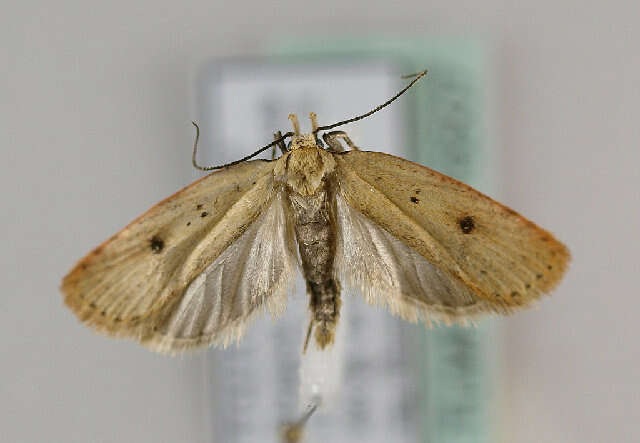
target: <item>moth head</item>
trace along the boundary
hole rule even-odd
[[[318,126],[316,114],[312,112],[310,115],[312,126],[312,133],[301,133],[299,121],[295,114],[290,114],[288,117],[292,124],[294,131],[289,148],[292,151],[298,149],[309,147],[310,148],[314,147],[319,147],[316,139],[315,132]]]
[[[311,134],[301,134],[292,136],[291,143],[288,149],[292,151],[299,149],[306,148],[316,148],[318,147],[316,143],[315,137]]]
[[[297,117],[292,113],[289,118],[292,122],[294,130],[289,150],[281,159],[280,164],[275,168],[275,173],[295,191],[302,195],[311,195],[315,193],[325,176],[333,171],[335,167],[335,161],[332,155],[318,145],[313,133],[301,134]],[[312,114],[312,127],[316,128],[315,114]]]

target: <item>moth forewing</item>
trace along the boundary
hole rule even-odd
[[[504,313],[530,304],[555,286],[563,275],[569,260],[568,250],[549,233],[516,213],[466,185],[422,166],[394,156],[375,152],[352,151],[336,156],[336,172],[343,197],[347,203],[451,277],[459,281],[472,290],[477,300],[484,301],[480,310]],[[461,310],[458,315],[465,316],[471,311]]]
[[[273,195],[273,163],[257,160],[244,163],[210,174],[159,203],[94,250],[79,262],[63,280],[61,289],[66,303],[81,321],[108,335],[132,337],[141,340],[150,336],[168,307],[174,304],[182,296],[187,285],[198,275],[231,243],[240,236],[260,213]]]
[[[152,336],[142,342],[155,351],[172,352],[212,344],[226,345],[241,338],[252,319],[264,309],[268,310],[274,317],[283,312],[286,306],[287,293],[292,286],[293,278],[298,268],[291,225],[284,212],[283,197],[279,191],[272,199],[261,215],[196,278],[187,287],[184,295],[173,305],[167,307]]]

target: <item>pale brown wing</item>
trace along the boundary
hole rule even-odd
[[[361,214],[373,225],[400,242],[402,246],[394,245],[387,250],[398,251],[405,247],[405,258],[398,262],[409,267],[402,270],[406,273],[429,274],[429,278],[413,282],[400,284],[408,290],[402,296],[411,299],[409,310],[414,310],[416,301],[425,302],[425,306],[434,306],[415,286],[428,290],[423,286],[433,284],[434,278],[446,286],[436,293],[442,294],[438,303],[446,307],[450,319],[464,319],[480,312],[507,313],[530,304],[549,291],[559,282],[567,267],[569,251],[548,232],[538,227],[515,212],[460,182],[417,164],[388,154],[360,151],[351,151],[343,154],[335,154],[338,192],[348,206]],[[418,264],[421,258],[427,261],[431,270],[426,272],[423,264]],[[444,295],[456,293],[453,298]],[[432,312],[443,310],[435,307]],[[345,244],[345,249],[353,246]]]
[[[258,160],[240,164],[211,174],[192,184],[156,205],[78,262],[63,280],[61,289],[67,306],[86,324],[108,335],[131,337],[139,340],[148,339],[169,306],[175,305],[191,282],[204,271],[237,239],[245,232],[275,195],[272,170],[275,163]]]
[[[432,321],[447,323],[458,322],[463,323],[477,314],[491,310],[484,301],[478,298],[472,289],[431,263],[424,257],[348,204],[339,192],[336,197],[336,215],[338,230],[338,238],[336,254],[336,273],[340,282],[362,294],[368,303],[387,307],[393,314],[414,322],[421,318],[430,325]]]
[[[172,352],[214,344],[226,345],[241,338],[254,316],[266,309],[275,317],[285,310],[287,293],[291,287],[298,266],[293,229],[284,210],[282,193],[278,193],[263,213],[194,280],[190,284],[183,295],[165,309],[165,315],[154,322],[154,334],[142,342],[155,351]]]

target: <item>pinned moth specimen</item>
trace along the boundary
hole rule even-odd
[[[311,133],[302,133],[296,115],[289,115],[294,130],[283,135],[277,133],[273,142],[244,159],[218,167],[197,166],[195,137],[193,165],[202,170],[217,170],[162,201],[79,261],[62,282],[63,300],[82,322],[109,336],[131,338],[156,351],[169,353],[214,344],[224,344],[239,340],[253,317],[266,310],[275,316],[283,311],[296,272],[300,270],[305,278],[311,316],[305,340],[305,350],[311,336],[321,350],[331,344],[338,324],[343,286],[354,288],[371,304],[384,306],[405,320],[465,324],[483,314],[508,314],[529,306],[557,286],[567,267],[570,252],[553,235],[506,207],[461,182],[415,163],[384,153],[360,151],[343,131],[327,131],[368,116],[390,104],[424,75],[424,71],[389,101],[365,114],[327,126],[319,126],[315,114],[311,113]],[[254,156],[277,145],[283,154],[275,160],[248,160]]]

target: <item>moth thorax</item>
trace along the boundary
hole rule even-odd
[[[335,166],[335,161],[332,155],[321,148],[317,147],[314,140],[312,145],[299,147],[286,154],[283,164],[285,170],[280,172],[283,176],[284,181],[296,192],[305,196],[313,195],[321,185],[323,178],[334,170]]]

